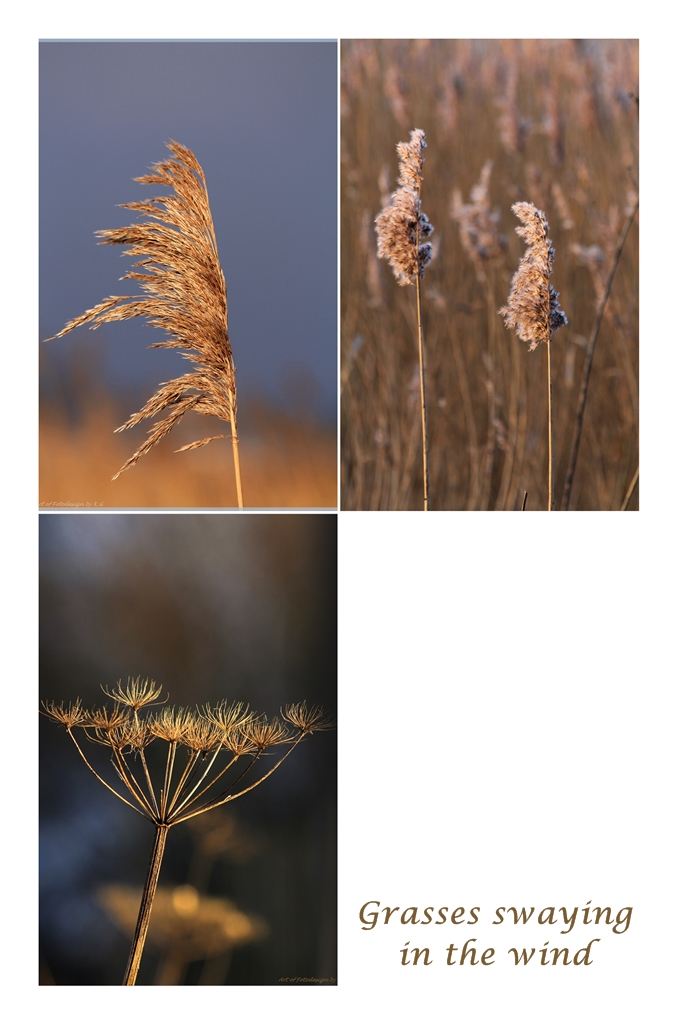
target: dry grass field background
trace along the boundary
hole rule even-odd
[[[40,507],[161,508],[225,508],[238,506],[229,438],[192,451],[177,453],[176,449],[202,435],[203,422],[187,419],[153,448],[149,454],[115,480],[111,479],[147,435],[143,426],[117,434],[113,432],[138,405],[136,395],[124,399],[102,390],[97,342],[86,337],[75,347],[71,363],[65,368],[51,364],[49,347],[60,342],[51,342],[42,348],[41,378],[43,382],[40,423]],[[337,503],[337,456],[335,432],[309,414],[279,410],[263,400],[242,403],[239,418],[243,488],[246,508],[335,508]],[[219,433],[222,425],[214,417],[212,433]]]
[[[632,40],[578,41],[356,40],[342,43],[342,213],[341,508],[346,509],[420,509],[423,491],[414,287],[398,287],[388,266],[377,259],[374,219],[397,184],[396,145],[418,127],[427,134],[421,203],[433,226],[433,258],[422,283],[423,326],[425,339],[431,509],[519,510],[527,490],[527,510],[547,509],[547,423],[546,344],[531,352],[498,317],[524,249],[511,205],[529,201],[545,212],[556,253],[551,281],[569,323],[553,336],[554,508],[561,509],[587,350],[621,231],[638,198],[638,42]],[[620,510],[638,468],[638,212],[625,240],[596,343],[569,506],[571,510]],[[497,225],[497,246],[463,248],[459,218],[489,161],[485,223]],[[635,486],[626,508],[638,509],[639,495]]]

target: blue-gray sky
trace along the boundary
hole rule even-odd
[[[131,294],[133,282],[117,283],[133,260],[121,257],[122,248],[97,246],[94,231],[129,224],[135,215],[116,205],[152,196],[154,188],[131,180],[168,155],[165,143],[172,138],[193,150],[205,171],[221,260],[228,287],[229,323],[241,404],[252,394],[290,405],[289,394],[299,380],[315,381],[317,413],[333,417],[336,406],[336,170],[336,45],[332,42],[139,42],[58,41],[40,43],[40,323],[42,338],[55,334],[68,321],[112,294]],[[106,385],[118,391],[131,386],[148,394],[155,385],[187,370],[177,353],[145,348],[162,336],[140,319],[79,334],[95,342],[103,338]],[[50,359],[66,359],[72,350],[74,334],[50,343]]]

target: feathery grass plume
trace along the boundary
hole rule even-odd
[[[515,228],[515,233],[526,241],[527,248],[513,277],[507,304],[498,311],[503,316],[506,327],[514,329],[521,340],[529,343],[529,352],[542,343],[549,343],[552,333],[569,322],[558,304],[559,293],[555,292],[548,280],[552,274],[555,251],[548,234],[549,227],[545,214],[531,203],[519,202],[510,207],[524,226]]]
[[[470,190],[470,203],[464,204],[460,190],[455,189],[452,198],[451,217],[458,222],[462,246],[473,262],[478,280],[484,284],[486,280],[484,265],[487,261],[500,256],[506,245],[505,238],[499,233],[500,210],[490,208],[488,185],[493,167],[493,160],[487,160],[482,169],[479,182]]]
[[[415,283],[417,277],[423,277],[425,269],[432,259],[432,247],[430,243],[421,243],[421,239],[428,238],[434,230],[427,217],[422,211],[420,196],[422,177],[423,149],[427,147],[424,131],[415,129],[410,132],[410,142],[399,142],[396,147],[399,159],[399,188],[390,197],[389,204],[383,208],[375,219],[378,245],[377,250],[379,258],[385,258],[390,263],[397,281],[402,286]]]
[[[424,510],[429,510],[429,495],[427,412],[425,390],[425,366],[421,317],[420,282],[432,257],[432,244],[420,240],[430,237],[434,229],[421,207],[421,194],[423,151],[427,144],[424,131],[414,128],[410,133],[410,141],[397,143],[399,163],[398,189],[391,195],[390,200],[375,219],[377,238],[377,255],[389,261],[399,285],[416,284],[420,401],[423,460]]]
[[[550,341],[553,332],[569,322],[558,304],[559,293],[555,292],[549,282],[553,267],[555,250],[548,236],[549,227],[545,214],[531,203],[519,202],[512,205],[512,210],[524,226],[515,228],[516,233],[526,241],[527,248],[513,277],[507,305],[498,310],[503,317],[506,327],[514,329],[521,340],[529,343],[529,351],[534,351],[542,342],[547,345],[548,409],[548,510],[553,511],[553,450],[552,427],[552,382]]]
[[[169,828],[248,794],[271,776],[307,735],[332,727],[321,708],[301,703],[287,706],[281,713],[285,722],[253,714],[244,704],[221,702],[215,707],[188,709],[163,706],[159,711],[149,711],[150,704],[157,704],[162,688],[153,681],[137,678],[106,692],[115,702],[114,709],[84,709],[79,699],[67,706],[50,701],[44,702],[42,713],[65,728],[86,766],[109,792],[155,825],[155,837],[123,985],[135,985],[148,928]],[[114,776],[110,784],[91,764],[74,732],[78,727],[90,742],[110,748]],[[165,767],[154,781],[145,754],[145,747],[163,740],[167,745]],[[264,752],[274,747],[288,748],[273,759],[272,767],[263,768]]]
[[[238,503],[243,508],[236,422],[237,403],[234,362],[229,338],[226,284],[220,263],[204,173],[192,151],[172,140],[167,145],[174,158],[154,163],[149,174],[133,179],[143,184],[170,186],[174,193],[138,202],[121,204],[122,208],[133,210],[146,219],[128,227],[96,231],[102,245],[130,245],[124,255],[140,258],[122,279],[137,280],[146,296],[112,296],[67,323],[50,341],[88,323],[93,330],[104,324],[141,316],[147,317],[150,325],[166,331],[169,337],[148,347],[177,349],[194,365],[194,371],[161,385],[140,411],[132,415],[116,432],[124,430],[167,410],[169,415],[153,424],[146,439],[112,479],[134,465],[190,411],[218,417],[230,424]],[[183,446],[177,451],[187,451],[228,435],[218,434]]]

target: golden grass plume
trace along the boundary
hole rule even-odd
[[[432,259],[432,247],[430,243],[420,243],[420,239],[428,238],[434,230],[421,208],[420,192],[422,179],[423,149],[427,146],[425,134],[421,129],[413,129],[410,133],[410,141],[397,143],[397,151],[399,159],[399,188],[391,195],[389,203],[382,209],[375,220],[378,243],[377,251],[379,258],[385,258],[390,263],[397,281],[402,286],[415,283],[417,276],[423,277],[425,269]]]
[[[177,349],[193,364],[193,371],[161,385],[140,411],[132,415],[117,431],[128,429],[165,411],[169,413],[150,428],[147,438],[114,476],[113,480],[135,463],[167,434],[189,411],[216,416],[230,424],[240,506],[242,501],[237,448],[235,367],[229,338],[226,283],[220,263],[204,173],[192,151],[172,140],[167,145],[174,158],[154,163],[150,173],[134,179],[143,184],[170,186],[172,194],[120,205],[146,218],[128,227],[96,231],[102,245],[129,245],[125,254],[139,259],[123,278],[138,281],[145,296],[112,296],[67,323],[50,341],[88,323],[93,330],[104,324],[144,315],[152,326],[165,330],[169,337],[149,347]],[[220,434],[181,446],[179,452],[199,447],[226,435]]]
[[[529,343],[529,351],[533,350],[541,343],[548,343],[553,332],[569,322],[558,304],[559,293],[555,292],[549,282],[553,267],[555,251],[548,236],[549,226],[544,213],[529,202],[519,202],[510,207],[524,226],[515,228],[516,233],[526,241],[527,248],[513,277],[507,304],[499,310],[508,328],[514,329],[521,340]]]

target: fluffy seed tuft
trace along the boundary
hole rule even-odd
[[[425,133],[418,128],[410,132],[410,142],[401,142],[396,145],[399,159],[399,189],[392,194],[389,202],[376,217],[377,251],[379,258],[384,258],[390,263],[397,281],[402,286],[415,283],[417,273],[422,279],[425,269],[432,260],[432,244],[420,241],[429,237],[434,229],[428,218],[421,210],[420,190],[422,179],[423,150],[426,146]]]
[[[514,329],[520,339],[529,343],[529,351],[533,350],[541,343],[549,343],[552,333],[569,322],[558,304],[559,293],[555,292],[549,282],[553,267],[555,251],[548,236],[549,227],[545,214],[531,203],[520,202],[512,205],[512,210],[524,225],[515,229],[516,233],[526,241],[527,248],[513,277],[507,304],[498,311],[504,318],[506,327]]]

